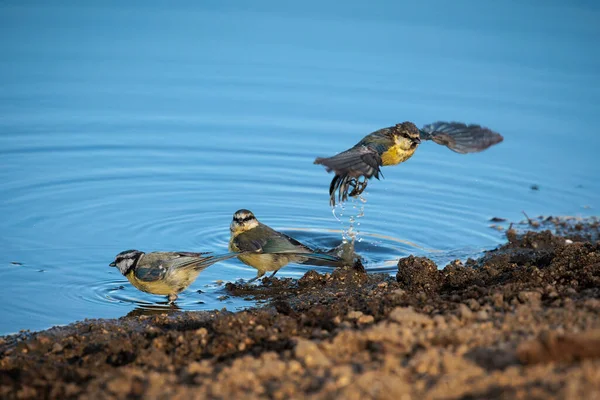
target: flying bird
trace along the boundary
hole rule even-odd
[[[438,122],[426,125],[420,130],[412,122],[408,121],[372,132],[351,148],[334,156],[326,158],[317,157],[314,163],[323,165],[327,171],[335,173],[329,188],[330,204],[334,206],[337,200],[341,202],[346,201],[349,196],[358,196],[365,190],[369,179],[373,177],[379,180],[382,176],[381,167],[400,164],[411,157],[421,142],[430,140],[460,154],[479,152],[501,142],[503,138],[500,134],[482,126],[473,124],[469,125],[458,122]]]

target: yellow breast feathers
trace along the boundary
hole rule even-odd
[[[148,282],[137,279],[133,271],[129,272],[126,277],[131,283],[134,286],[138,289],[145,292],[158,295],[164,295],[177,294],[184,290],[188,286],[196,279],[200,272],[192,269],[180,269],[178,270],[172,271],[171,276],[161,280]]]
[[[396,165],[407,160],[415,153],[416,147],[412,147],[412,143],[408,140],[404,138],[396,138],[395,144],[386,151],[381,155],[382,161],[382,166]]]

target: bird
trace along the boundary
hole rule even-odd
[[[330,206],[336,206],[336,191],[338,201],[343,202],[347,200],[348,196],[354,197],[359,195],[366,189],[368,180],[374,177],[379,180],[382,176],[381,167],[386,166],[396,165],[406,161],[412,156],[421,142],[430,140],[460,154],[479,152],[503,141],[503,136],[498,133],[480,125],[457,122],[437,122],[426,125],[419,130],[414,123],[406,121],[390,127],[383,128],[369,134],[351,148],[331,157],[316,157],[314,164],[324,165],[327,172],[335,172],[329,188]]]
[[[116,255],[115,259],[109,266],[118,268],[122,275],[126,277],[133,286],[140,290],[151,294],[168,296],[169,303],[174,303],[179,294],[195,281],[200,272],[214,263],[239,256],[239,254],[226,253],[222,255],[214,256],[210,253],[178,252],[155,252],[147,253],[137,250],[125,250]]]
[[[309,264],[323,266],[340,266],[344,263],[342,259],[331,254],[319,253],[286,234],[277,231],[258,221],[254,214],[246,209],[240,209],[234,213],[230,228],[231,234],[229,244],[229,252],[243,252],[237,258],[245,264],[257,269],[257,276],[246,283],[250,283],[260,278],[268,271],[274,271],[271,277],[275,275],[277,271],[289,263]]]

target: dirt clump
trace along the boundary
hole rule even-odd
[[[527,342],[522,343],[517,350],[518,356],[522,363],[528,364],[558,361],[572,362],[578,360],[600,358],[600,330],[593,330],[583,333],[560,334],[553,332],[544,332],[537,338]]]
[[[411,255],[411,256],[399,260],[396,278],[403,288],[414,290],[422,290],[428,293],[436,291],[439,287],[442,276],[435,263],[426,257],[415,257]]]
[[[399,260],[397,275],[367,274],[356,268],[340,268],[325,275],[310,270],[300,280],[265,278],[260,285],[227,284],[229,295],[262,298],[268,303],[262,307],[234,313],[225,311],[172,313],[168,315],[130,316],[115,320],[89,320],[37,333],[0,338],[0,397],[10,399],[57,398],[306,398],[448,399],[469,398],[592,398],[600,396],[600,243],[587,240],[576,241],[544,232],[533,232],[522,235],[509,235],[509,242],[478,260],[454,261],[439,271],[428,258],[410,257]]]

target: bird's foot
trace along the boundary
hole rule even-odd
[[[260,275],[258,275],[255,277],[245,282],[247,283],[244,284],[248,285],[254,282],[260,278],[264,275],[264,273]]]
[[[178,296],[175,294],[172,294],[168,295],[168,303],[171,304],[172,304],[177,300]]]
[[[361,195],[367,187],[368,181],[367,179],[360,181],[359,179],[353,178],[348,184],[351,188],[352,186],[352,190],[348,195],[351,197],[355,197]]]

